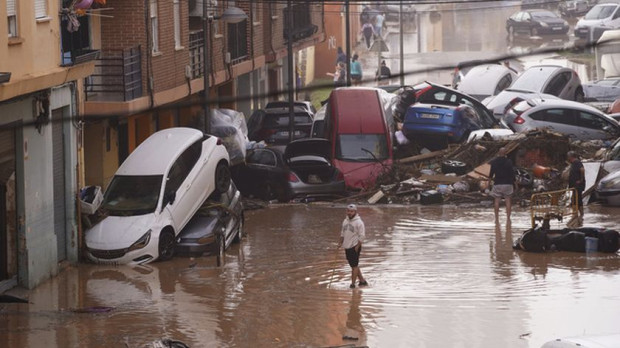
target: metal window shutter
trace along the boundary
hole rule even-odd
[[[47,17],[47,0],[35,0],[35,18],[38,18]]]
[[[12,16],[16,15],[15,0],[7,0],[7,16]]]
[[[7,130],[0,130],[0,183],[6,183],[15,170],[15,132],[12,128]]]

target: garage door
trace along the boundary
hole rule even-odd
[[[9,260],[8,257],[15,257],[16,253],[16,246],[8,241],[15,240],[15,236],[9,236],[9,231],[14,231],[16,226],[9,226],[9,222],[14,224],[16,218],[12,218],[7,214],[15,214],[15,211],[9,211],[8,207],[15,207],[15,202],[7,202],[7,197],[15,197],[14,193],[10,194],[7,190],[7,182],[15,170],[15,133],[13,129],[7,130],[0,130],[0,280],[8,279],[10,275],[9,268],[9,264],[15,264],[15,260]]]

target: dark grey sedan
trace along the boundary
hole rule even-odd
[[[548,35],[566,35],[569,29],[567,21],[561,18],[553,12],[547,10],[537,9],[532,9],[515,13],[508,18],[506,22],[506,29],[510,37],[518,33],[526,34],[531,36]]]
[[[243,207],[241,200],[241,195],[232,181],[229,190],[221,194],[214,193],[211,197],[209,197],[190,221],[179,234],[177,238],[175,253],[179,255],[194,256],[217,254],[221,256],[228,247],[234,242],[240,242],[243,237],[243,226],[244,222]]]

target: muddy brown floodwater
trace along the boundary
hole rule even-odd
[[[360,214],[368,228],[360,265],[371,286],[349,290],[350,272],[342,251],[336,250],[340,224],[345,215],[344,206],[327,205],[282,205],[246,212],[246,236],[241,245],[234,245],[227,253],[224,266],[218,269],[215,257],[181,258],[136,268],[102,266],[83,264],[68,269],[29,293],[30,304],[0,304],[0,346],[8,347],[144,347],[161,338],[173,338],[194,347],[320,347],[344,345],[378,347],[538,347],[556,337],[620,332],[620,254],[562,252],[541,254],[512,251],[511,244],[529,224],[529,212],[522,207],[514,211],[511,229],[503,223],[496,229],[491,208],[444,206],[360,206]],[[620,219],[617,209],[588,205],[584,225],[616,228]],[[343,336],[354,337],[358,340],[344,340]]]

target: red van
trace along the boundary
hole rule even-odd
[[[391,133],[378,89],[361,87],[345,87],[335,89],[331,92],[325,113],[324,128],[324,137],[330,140],[332,149],[332,162],[344,175],[346,188],[358,190],[374,186],[377,176],[391,168],[393,156]]]

